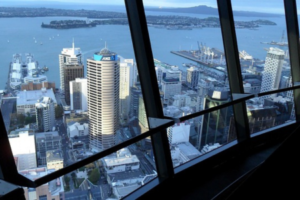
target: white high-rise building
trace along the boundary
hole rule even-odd
[[[279,85],[281,77],[282,67],[284,59],[284,51],[280,49],[276,48],[270,48],[270,49],[267,54],[265,62],[265,66],[264,68],[262,81],[261,88],[261,92],[265,92],[275,90],[279,89]],[[261,97],[262,100],[271,97],[268,95]]]
[[[52,129],[55,125],[55,112],[54,101],[49,97],[41,97],[43,98],[39,99],[35,105],[36,115],[36,121],[38,130],[46,132],[47,131],[51,131]]]
[[[63,49],[59,55],[60,76],[60,87],[63,92],[65,90],[64,71],[64,67],[67,65],[81,65],[82,62],[81,57],[81,52],[80,48],[75,48],[75,45],[73,40],[72,47],[73,48],[63,48]]]
[[[99,151],[112,147],[115,143],[115,134],[118,129],[119,123],[119,89],[120,85],[119,81],[120,75],[120,61],[116,53],[111,52],[106,47],[99,52],[94,53],[93,58],[87,59],[88,98],[88,107],[89,123],[90,146],[92,150]]]
[[[197,68],[192,66],[188,69],[187,70],[187,75],[186,82],[189,88],[195,89],[197,88],[200,76],[200,72]]]
[[[120,108],[119,110],[120,114],[120,118],[121,122],[125,122],[127,119],[129,114],[130,106],[130,87],[134,86],[133,85],[134,79],[133,81],[134,75],[134,66],[133,59],[123,59],[121,56],[120,59],[120,97],[119,95],[120,101]]]
[[[17,168],[18,170],[22,170],[29,169],[37,167],[36,153],[35,138],[34,134],[30,135],[28,131],[20,131],[17,135],[13,137],[9,137],[9,140],[12,152],[17,161]]]
[[[71,110],[78,110],[87,111],[88,109],[88,104],[87,95],[88,97],[87,88],[87,78],[77,78],[73,81],[70,81],[70,102]]]

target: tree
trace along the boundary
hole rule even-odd
[[[63,110],[62,106],[59,105],[55,107],[55,117],[58,118],[62,116],[63,114]]]
[[[94,168],[91,172],[91,175],[90,173],[88,180],[89,178],[89,182],[90,180],[93,184],[97,184],[97,183],[100,177],[100,174],[98,168]]]

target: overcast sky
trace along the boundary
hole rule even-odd
[[[259,12],[278,13],[283,13],[284,10],[283,5],[283,0],[232,0],[233,10],[255,11]],[[205,5],[213,7],[217,6],[216,0],[143,0],[145,6],[166,7],[189,7],[201,5]],[[39,5],[43,2],[56,2],[75,3],[73,2],[82,3],[98,4],[109,5],[124,5],[124,0],[46,0],[48,1],[40,0],[0,0],[2,2],[10,3],[23,2],[27,2],[29,1],[34,2],[38,2]]]

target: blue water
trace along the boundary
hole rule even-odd
[[[106,40],[109,49],[117,53],[125,58],[134,58],[134,54],[131,39],[129,27],[116,25],[98,26],[94,28],[85,28],[64,30],[44,29],[40,27],[42,22],[47,23],[53,20],[68,19],[83,19],[72,17],[40,17],[38,18],[0,18],[0,64],[1,68],[0,81],[0,89],[3,89],[7,80],[9,65],[12,59],[12,55],[16,53],[32,53],[35,57],[41,67],[45,65],[49,67],[49,72],[45,73],[48,77],[49,81],[55,81],[58,88],[59,86],[59,71],[58,56],[63,48],[71,47],[73,38],[74,38],[76,47],[80,47],[83,53],[84,60],[92,56],[95,51],[99,51],[103,48]],[[208,46],[217,48],[222,50],[223,46],[221,34],[221,30],[217,28],[209,28],[189,30],[174,30],[158,29],[149,27],[149,30],[154,57],[169,64],[181,66],[182,62],[190,62],[190,61],[170,53],[171,50],[186,50],[197,49],[197,41],[204,43]],[[281,41],[282,30],[286,30],[284,17],[268,18],[277,23],[277,26],[263,26],[257,30],[239,29],[236,30],[237,34],[239,50],[244,50],[256,58],[264,59],[266,55],[265,47],[270,47],[270,46],[259,42]],[[234,20],[255,20],[258,18],[245,18],[239,17]],[[170,13],[147,12],[148,15],[153,14],[157,15],[170,14]],[[203,18],[208,16],[194,14],[190,16]],[[34,36],[38,43],[34,43]],[[44,45],[39,45],[41,41]]]

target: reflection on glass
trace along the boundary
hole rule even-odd
[[[246,102],[248,119],[249,121],[250,134],[256,133],[270,128],[290,122],[295,120],[295,113],[293,99],[293,91],[288,91],[281,94],[267,95],[259,98],[255,98],[251,99]]]
[[[124,2],[120,1],[118,6],[100,6],[96,4],[86,4],[68,3],[69,10],[51,8],[42,1],[38,3],[44,8],[38,8],[29,2],[25,3],[26,7],[15,5],[0,8],[0,26],[4,28],[0,35],[5,41],[1,47],[0,56],[1,65],[6,66],[4,71],[0,76],[0,100],[2,114],[14,157],[19,170],[27,170],[46,165],[50,174],[52,169],[56,170],[69,165],[138,135],[148,130],[147,117],[144,106],[141,86],[138,77],[137,71]],[[59,165],[55,166],[50,163],[55,159]]]
[[[89,164],[59,178],[53,180],[37,188],[24,188],[26,199],[35,199],[37,198],[47,200],[58,199],[101,199],[114,198],[119,199],[125,196],[152,180],[157,176],[151,143],[150,141],[142,140],[140,142],[133,144],[99,160]],[[34,180],[44,176],[54,171],[56,169],[51,169],[48,167],[39,167],[26,170],[20,170],[19,173],[24,176],[32,180]],[[57,165],[54,162],[53,165]]]
[[[233,10],[241,10],[241,6],[242,8],[254,6],[257,7],[260,5],[260,12],[252,12],[234,11],[234,16],[237,39],[239,50],[239,54],[244,86],[244,93],[254,93],[252,94],[263,92],[289,87],[288,83],[291,75],[290,61],[289,57],[286,26],[283,1],[279,0],[275,0],[271,2],[269,1],[262,2],[258,1],[248,2],[241,5],[239,1],[232,1]],[[244,26],[239,26],[238,21],[244,21]],[[263,12],[263,8],[267,8]]]
[[[175,124],[167,129],[168,136],[171,149],[171,154],[174,168],[182,164],[211,151],[223,145],[236,140],[236,134],[233,113],[233,109],[230,105],[229,107],[224,108],[205,114],[204,115],[184,122]],[[204,100],[205,109],[206,109],[221,105],[230,101],[230,96],[228,91],[215,91],[211,90]]]
[[[209,89],[215,89],[230,90],[227,77],[227,69],[223,47],[220,24],[216,0],[206,1],[206,5],[201,5],[181,2],[177,8],[169,8],[167,9],[163,6],[158,9],[163,3],[161,2],[152,2],[151,5],[155,4],[158,8],[146,8],[146,18],[153,51],[155,68],[163,106],[165,110],[164,115],[174,117],[179,117],[200,111],[204,109],[203,104],[204,99]],[[176,1],[171,1],[172,5],[176,5]],[[146,6],[151,3],[144,1]]]

